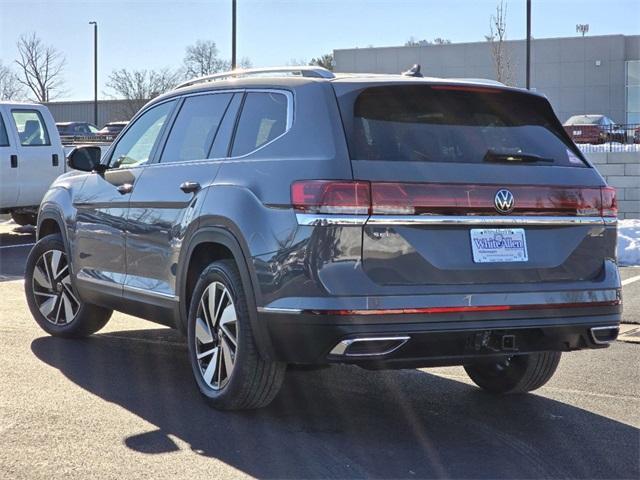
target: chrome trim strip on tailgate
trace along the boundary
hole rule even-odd
[[[411,215],[369,215],[312,214],[296,213],[297,224],[305,226],[352,225],[439,225],[563,225],[617,225],[617,217],[539,216],[471,216]]]
[[[373,215],[367,220],[367,225],[457,225],[576,225],[600,225],[616,223],[617,219],[613,218],[613,222],[606,220],[602,217],[549,216],[441,216],[419,215]]]

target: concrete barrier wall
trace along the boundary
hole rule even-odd
[[[619,214],[619,219],[640,219],[640,152],[598,152],[585,154],[594,164],[599,171],[606,179],[609,185],[615,187],[617,191]]]

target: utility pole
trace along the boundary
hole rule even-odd
[[[234,70],[236,69],[236,0],[232,0],[232,44],[231,65],[231,69]]]
[[[94,125],[98,128],[98,46],[97,41],[98,33],[98,26],[96,21],[92,21],[88,22],[94,26]]]
[[[529,90],[530,88],[531,64],[531,0],[526,0],[526,27],[527,31],[526,46],[526,89]]]

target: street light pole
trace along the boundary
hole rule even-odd
[[[527,25],[526,27],[527,31],[526,46],[526,89],[529,90],[530,88],[531,64],[531,0],[526,0],[526,21]]]
[[[232,0],[232,46],[231,65],[231,69],[234,70],[236,69],[236,0]]]
[[[94,125],[98,128],[98,48],[97,44],[98,40],[97,38],[98,34],[98,26],[96,21],[92,21],[88,22],[94,26]]]

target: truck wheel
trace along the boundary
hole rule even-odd
[[[561,352],[542,352],[523,355],[518,355],[504,358],[498,361],[481,362],[464,367],[471,380],[483,389],[496,394],[524,393],[538,389],[548,382],[555,372],[561,357]]]
[[[36,225],[37,221],[37,215],[35,214],[23,213],[11,212],[11,216],[14,222],[19,225],[23,226],[28,225]]]
[[[260,408],[269,404],[280,390],[287,364],[264,360],[258,353],[250,323],[247,303],[238,271],[234,261],[222,260],[209,265],[200,276],[194,290],[189,311],[188,328],[188,353],[194,376],[199,389],[207,402],[214,408],[228,410]]]
[[[108,321],[112,313],[110,310],[83,302],[73,287],[71,280],[70,266],[62,237],[58,234],[51,234],[38,241],[31,251],[27,259],[25,278],[25,290],[28,306],[35,320],[44,331],[54,336],[69,338],[85,337],[100,330]]]

